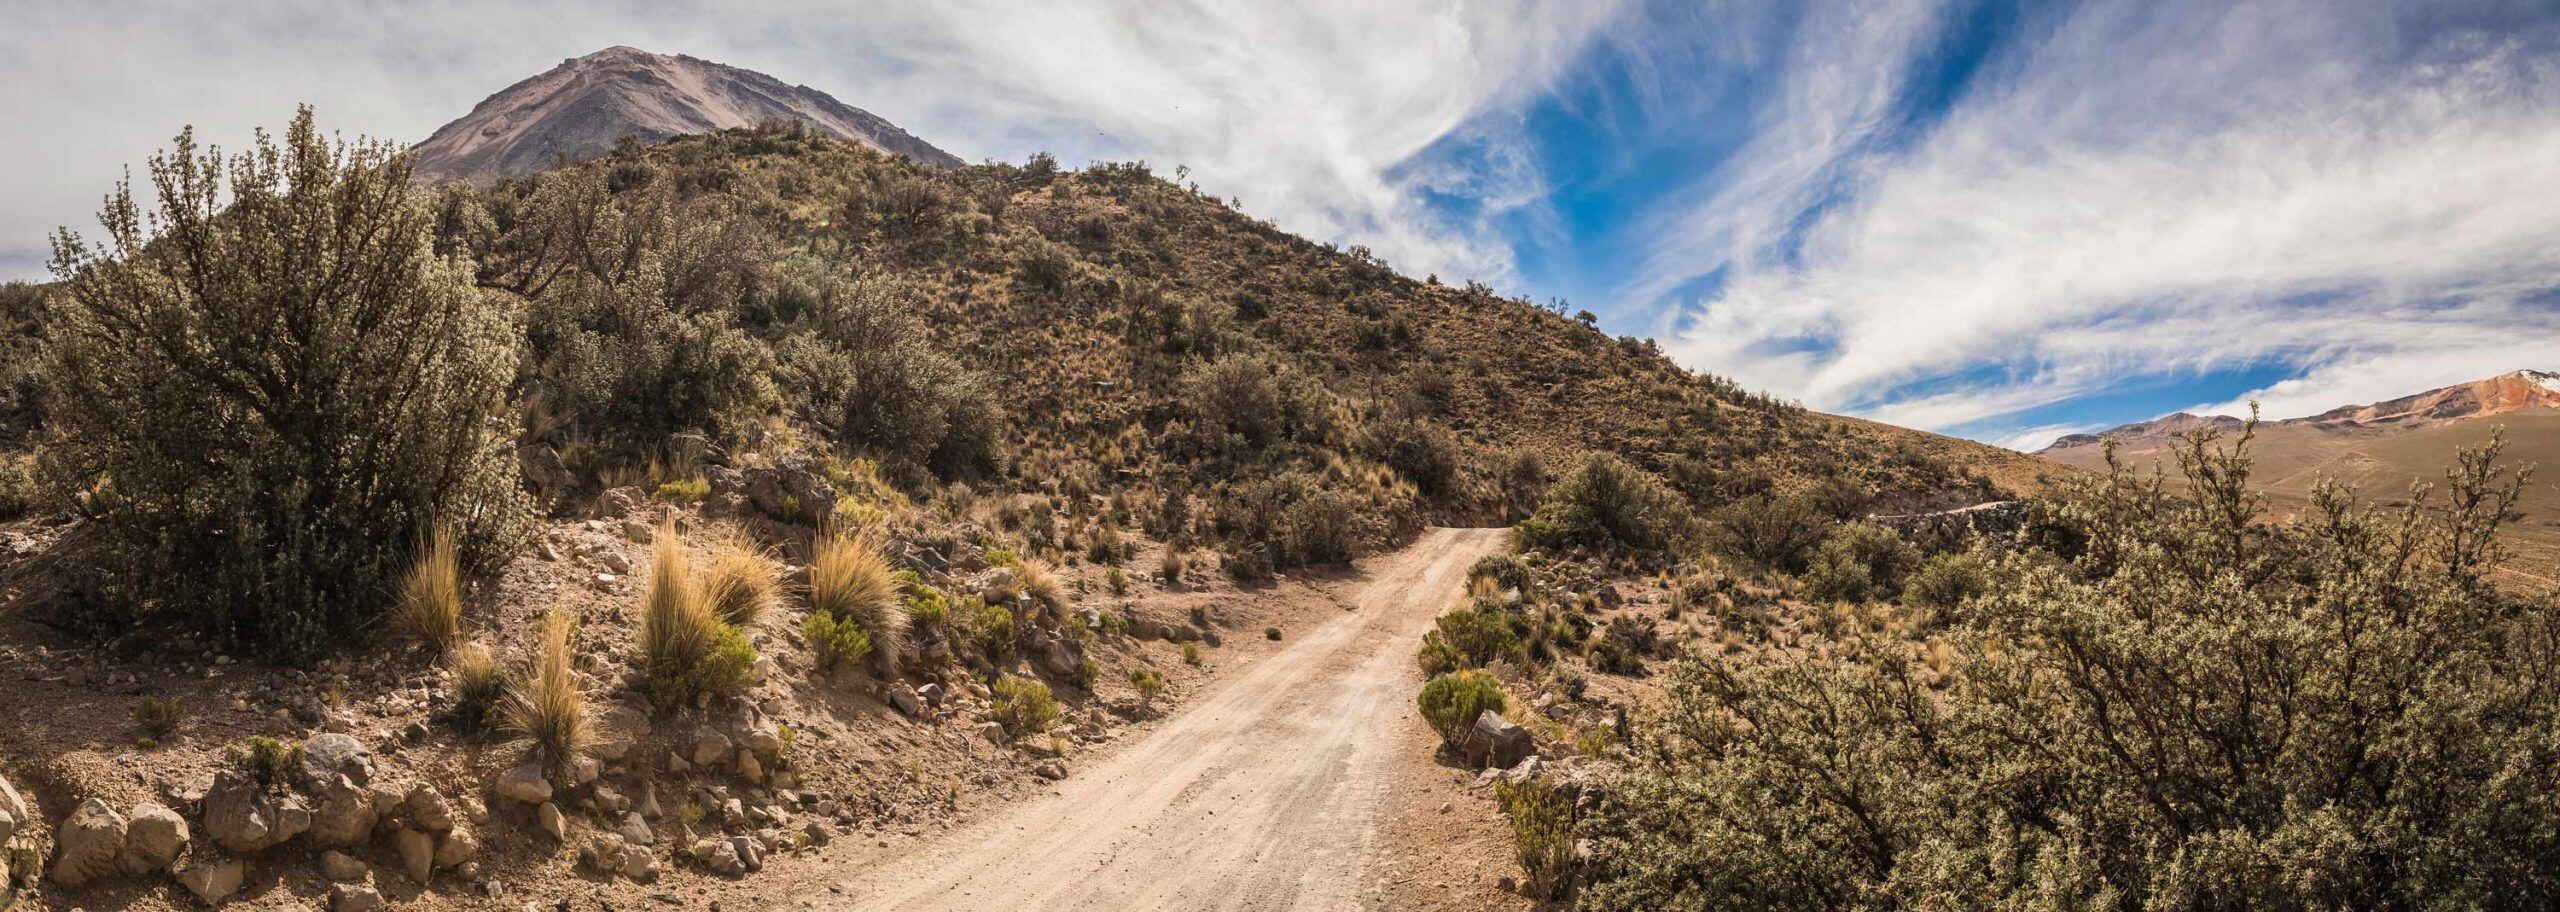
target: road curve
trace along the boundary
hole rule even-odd
[[[1326,910],[1359,908],[1370,861],[1380,846],[1400,748],[1389,734],[1399,715],[1412,713],[1419,682],[1411,656],[1434,617],[1459,600],[1470,564],[1502,545],[1504,530],[1434,529],[1404,551],[1371,560],[1354,607],[1228,680],[1218,682],[1158,728],[1038,797],[938,839],[847,884],[847,893],[818,904],[828,910]]]

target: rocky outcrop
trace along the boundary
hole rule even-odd
[[[321,845],[344,847],[359,845],[369,839],[379,820],[373,795],[343,775],[334,775],[313,790],[315,806],[311,816],[310,838]]]
[[[786,457],[770,468],[749,468],[743,472],[746,494],[759,510],[776,519],[792,522],[810,522],[833,515],[837,493],[816,461],[802,456]]]
[[[253,779],[232,770],[218,772],[203,800],[203,827],[208,838],[228,851],[244,854],[258,852],[283,843],[311,828],[313,816],[297,797],[268,795]]]

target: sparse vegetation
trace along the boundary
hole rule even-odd
[[[777,600],[779,584],[773,562],[762,548],[740,534],[733,533],[719,539],[712,548],[710,560],[702,572],[701,586],[704,599],[714,615],[724,622],[743,628],[751,626],[765,614]]]
[[[146,696],[138,699],[132,707],[131,714],[137,731],[136,744],[147,749],[156,747],[174,731],[185,715],[185,704],[182,698],[159,698]]]
[[[516,675],[504,713],[506,729],[527,743],[535,755],[556,763],[565,763],[586,751],[592,737],[585,694],[579,684],[573,664],[577,620],[566,611],[556,609],[544,616],[535,650]]]
[[[1142,710],[1152,710],[1154,702],[1162,693],[1165,687],[1165,682],[1161,674],[1153,668],[1141,665],[1133,667],[1129,670],[1127,675],[1129,682],[1139,697]]]
[[[1542,782],[1532,780],[1523,782],[1497,781],[1495,793],[1515,836],[1516,857],[1524,873],[1521,885],[1521,895],[1541,899],[1555,899],[1570,887],[1575,869],[1576,812],[1573,798]]]
[[[1045,683],[1029,678],[1007,675],[998,679],[991,688],[989,718],[1001,725],[1008,736],[1018,738],[1046,731],[1058,719],[1059,709],[1050,689]]]
[[[266,788],[274,789],[292,781],[292,777],[300,770],[304,757],[304,746],[298,742],[289,744],[267,736],[251,736],[242,744],[227,751],[228,760]]]
[[[460,564],[450,536],[438,530],[421,539],[414,548],[411,566],[403,577],[396,615],[406,627],[440,654],[450,651],[460,636],[461,599]]]
[[[739,695],[755,683],[757,653],[745,634],[735,625],[723,620],[714,610],[707,595],[697,583],[673,522],[662,523],[653,539],[653,559],[644,585],[635,665],[647,679],[650,698],[660,706],[680,706],[702,696],[727,697]]]
[[[453,702],[452,713],[457,725],[467,730],[476,730],[486,725],[506,695],[507,685],[504,672],[493,653],[485,645],[474,642],[463,644],[445,654],[444,665]]]

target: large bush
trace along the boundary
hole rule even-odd
[[[1598,548],[1615,547],[1643,551],[1663,549],[1690,532],[1691,519],[1686,500],[1654,478],[1610,453],[1593,453],[1549,490],[1546,502],[1517,528],[1525,548],[1577,547]]]
[[[1485,711],[1500,712],[1505,708],[1505,697],[1497,682],[1486,672],[1469,670],[1435,676],[1425,684],[1418,698],[1419,711],[1447,745],[1459,745],[1478,717]]]
[[[917,315],[922,306],[910,289],[888,279],[821,282],[811,333],[795,338],[784,348],[787,384],[809,413],[848,447],[934,470],[945,476],[978,474],[994,468],[1000,419],[990,391],[981,379],[931,344]]]
[[[2547,596],[2520,596],[2485,585],[2497,526],[2512,519],[2517,480],[2493,468],[2490,451],[2465,452],[2442,497],[2402,511],[2368,512],[2323,485],[2303,520],[2286,528],[2259,523],[2242,446],[2219,452],[2200,437],[2180,455],[2190,494],[2121,471],[2077,485],[2050,512],[2073,532],[2069,553],[2011,555],[1948,633],[1958,656],[1937,680],[1896,640],[1848,639],[1817,649],[1708,654],[1674,666],[1665,717],[1643,735],[1637,770],[1617,782],[1590,827],[1598,869],[1582,904],[1591,909],[2084,908],[2138,909],[2553,908],[2560,894],[2560,672],[2560,612]]]
[[[520,543],[529,505],[494,426],[521,347],[509,310],[474,287],[470,265],[432,253],[427,212],[408,186],[408,164],[391,143],[323,141],[305,108],[278,144],[261,134],[253,150],[227,161],[197,149],[190,130],[148,165],[158,202],[150,218],[122,183],[100,213],[106,239],[98,245],[67,231],[56,238],[54,268],[65,288],[54,303],[46,375],[48,420],[59,443],[46,451],[53,489],[82,493],[82,509],[99,521],[135,573],[111,598],[131,610],[161,609],[200,624],[234,644],[288,659],[308,659],[385,608],[412,544],[437,527],[452,533],[466,564],[484,564]]]

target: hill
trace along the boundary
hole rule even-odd
[[[2413,482],[2439,483],[2459,447],[2484,445],[2494,434],[2504,434],[2506,462],[2518,465],[2560,466],[2560,374],[2522,370],[2372,404],[2344,406],[2310,417],[2260,423],[2250,449],[2257,464],[2255,487],[2268,495],[2280,514],[2299,511],[2322,478],[2334,478],[2369,503],[2396,505],[2408,502]],[[2163,467],[2173,479],[2178,474],[2168,458],[2179,432],[2207,426],[2234,435],[2246,422],[2227,416],[2199,417],[2183,413],[2094,434],[2066,437],[2038,455],[2086,470],[2104,468],[2104,440],[2115,440],[2120,458],[2137,467]],[[2548,583],[2560,556],[2560,491],[2548,483],[2527,485],[2519,502],[2527,517],[2506,532],[2515,553],[2503,566],[2529,580]]]
[[[415,179],[429,184],[517,177],[552,167],[560,160],[592,159],[627,138],[647,144],[677,135],[748,126],[769,119],[797,120],[834,137],[945,168],[961,165],[961,160],[873,114],[844,104],[813,87],[788,85],[768,75],[682,55],[664,55],[618,45],[562,64],[490,96],[466,115],[442,127],[416,147]]]

